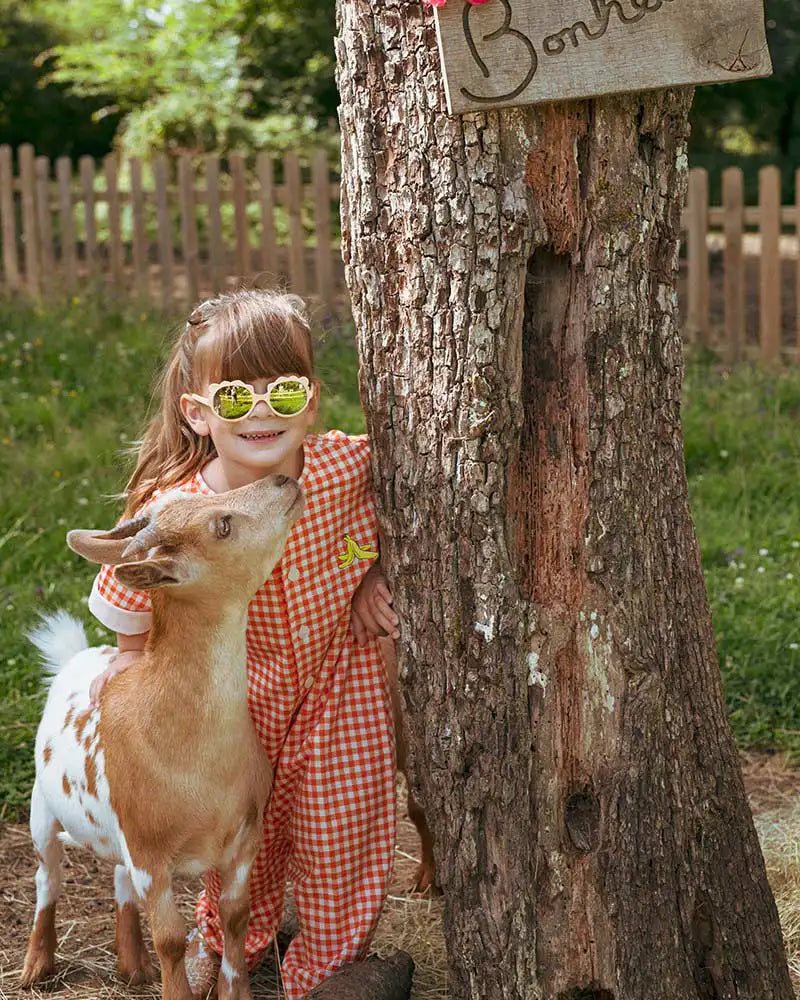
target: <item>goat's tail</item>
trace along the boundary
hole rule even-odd
[[[88,647],[88,643],[83,626],[79,621],[62,609],[51,614],[42,615],[40,625],[27,633],[27,637],[41,653],[46,673],[54,677],[74,655]]]

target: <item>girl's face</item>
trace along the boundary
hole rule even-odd
[[[184,417],[195,432],[201,436],[211,435],[228,488],[246,485],[272,473],[278,473],[298,478],[303,464],[302,442],[314,422],[318,411],[318,392],[315,391],[307,408],[297,416],[287,417],[275,415],[263,400],[258,401],[252,411],[246,418],[233,422],[218,417],[209,407],[185,395],[181,398],[181,407]],[[248,380],[257,394],[265,394],[268,384],[275,379],[257,378]],[[205,384],[200,394],[210,399],[209,385]]]

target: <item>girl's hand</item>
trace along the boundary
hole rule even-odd
[[[99,701],[100,694],[107,681],[112,677],[121,672],[141,657],[143,650],[130,650],[117,653],[113,656],[107,669],[92,680],[90,687],[90,702],[96,706]]]
[[[378,564],[369,569],[362,579],[352,598],[351,607],[351,625],[358,646],[365,645],[368,641],[370,635],[381,636],[390,636],[394,639],[398,639],[400,635],[398,628],[399,619],[391,607],[393,599],[385,578]]]

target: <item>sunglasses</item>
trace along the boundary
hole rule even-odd
[[[299,415],[307,408],[313,395],[313,388],[306,377],[282,376],[269,384],[264,394],[256,393],[253,386],[240,380],[210,384],[210,398],[193,393],[187,394],[193,399],[210,407],[216,416],[226,421],[233,422],[245,419],[251,414],[258,402],[263,400],[274,415],[287,418]]]

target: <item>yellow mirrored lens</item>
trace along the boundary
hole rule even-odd
[[[296,380],[287,380],[273,387],[269,395],[269,403],[278,414],[289,416],[302,412],[308,401],[308,391],[303,383]]]
[[[216,414],[224,419],[235,419],[245,416],[253,406],[253,397],[251,391],[243,386],[235,385],[231,386],[223,386],[214,393],[213,408]]]

